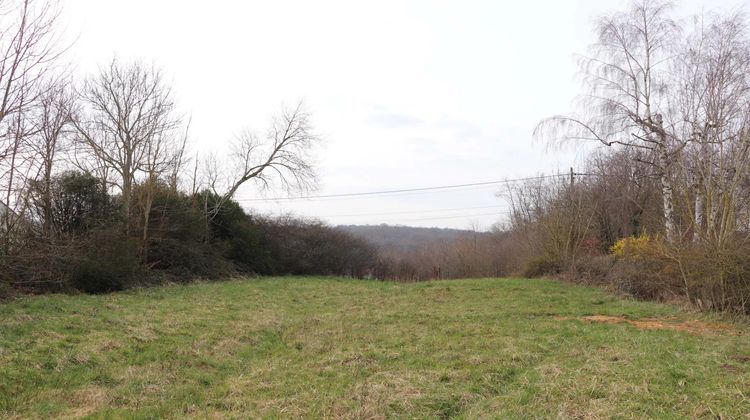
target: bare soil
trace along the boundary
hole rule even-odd
[[[682,331],[702,335],[720,334],[741,335],[741,331],[729,323],[711,322],[696,320],[678,321],[673,318],[652,318],[630,319],[623,316],[597,315],[574,317],[564,317],[558,316],[554,318],[557,320],[577,320],[602,323],[614,324],[627,323],[639,329],[648,330],[669,330]]]

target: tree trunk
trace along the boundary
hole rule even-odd
[[[696,242],[700,240],[703,233],[704,220],[705,216],[705,211],[704,207],[705,201],[705,194],[702,193],[700,182],[695,189],[695,205],[694,216],[693,241]]]
[[[674,206],[674,190],[670,174],[671,163],[670,163],[665,144],[659,148],[659,161],[661,168],[660,181],[662,193],[664,220],[664,224],[665,236],[668,242],[673,243],[677,241],[677,233]]]
[[[143,254],[142,256],[144,264],[148,262],[149,242],[148,244],[149,237],[148,233],[149,229],[150,215],[153,199],[150,192],[147,192],[147,196],[144,205],[144,215],[142,235],[143,249]]]
[[[121,215],[123,223],[125,233],[129,236],[130,230],[130,202],[132,189],[131,180],[127,176],[123,179],[122,192]]]

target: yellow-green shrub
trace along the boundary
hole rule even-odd
[[[636,259],[647,259],[656,257],[663,254],[664,243],[662,237],[658,235],[653,236],[646,234],[638,236],[633,236],[620,239],[610,248],[612,254],[618,257],[622,257]]]

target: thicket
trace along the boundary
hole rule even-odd
[[[199,278],[211,279],[242,273],[271,275],[304,274],[338,275],[364,277],[378,260],[373,246],[340,230],[316,221],[307,221],[291,217],[271,218],[248,215],[237,202],[229,199],[207,224],[203,208],[221,198],[207,191],[192,195],[173,190],[164,184],[155,189],[149,217],[145,218],[138,210],[132,214],[130,224],[133,232],[150,231],[146,241],[138,234],[126,235],[118,201],[122,197],[109,195],[100,179],[83,172],[69,171],[52,177],[47,190],[51,212],[33,203],[31,207],[37,217],[29,220],[24,228],[18,228],[11,247],[0,258],[0,281],[6,294],[14,290],[33,293],[52,291],[62,292],[79,291],[94,293],[108,292],[162,281],[184,282]],[[38,194],[35,189],[32,200],[37,203]],[[134,195],[138,196],[140,186],[136,186]]]
[[[606,283],[639,296],[651,298],[681,297],[701,308],[750,312],[750,271],[750,198],[750,38],[744,13],[721,14],[708,12],[686,19],[674,18],[674,4],[660,0],[632,2],[622,10],[602,17],[596,27],[597,39],[589,53],[580,57],[581,73],[585,89],[573,114],[553,116],[541,122],[535,132],[538,138],[557,146],[571,141],[592,142],[606,149],[594,156],[585,172],[575,183],[554,181],[518,186],[509,192],[513,206],[512,227],[527,241],[528,272],[557,271],[574,278]]]
[[[302,193],[316,186],[316,176],[309,154],[319,140],[302,103],[282,109],[271,121],[265,134],[241,130],[229,144],[228,155],[202,154],[189,151],[189,125],[173,98],[173,92],[160,69],[139,61],[112,60],[91,74],[78,78],[63,61],[68,45],[62,45],[55,27],[60,14],[59,3],[46,0],[12,0],[4,3],[0,24],[0,118],[0,296],[16,292],[77,291],[101,293],[162,281],[187,281],[196,277],[215,278],[238,272],[262,274],[327,274],[364,276],[374,264],[374,252],[368,244],[321,223],[290,218],[268,218],[247,214],[234,198],[239,190],[256,191],[266,189]]]
[[[511,274],[515,265],[514,250],[508,233],[498,229],[490,232],[467,232],[463,237],[452,239],[447,238],[428,240],[407,249],[391,245],[379,246],[378,251],[378,262],[371,274],[376,278],[404,281],[418,281],[436,279],[448,279],[494,277],[499,277]]]
[[[681,232],[678,240],[669,241],[665,235],[658,178],[651,175],[651,167],[620,152],[596,155],[587,169],[588,176],[579,176],[573,184],[567,177],[515,185],[506,192],[513,207],[509,234],[517,236],[516,249],[520,256],[516,272],[529,277],[551,275],[582,283],[601,285],[645,299],[669,300],[678,299],[688,301],[701,309],[750,313],[750,230],[745,226],[738,226],[732,235],[719,243],[697,234],[690,208],[684,203],[678,207],[676,220]]]

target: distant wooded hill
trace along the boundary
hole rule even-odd
[[[441,228],[428,228],[380,224],[382,225],[341,225],[337,227],[353,235],[364,239],[378,247],[386,249],[412,251],[437,242],[452,242],[458,239],[464,239],[473,238],[477,235],[486,235],[486,233],[466,230]]]

